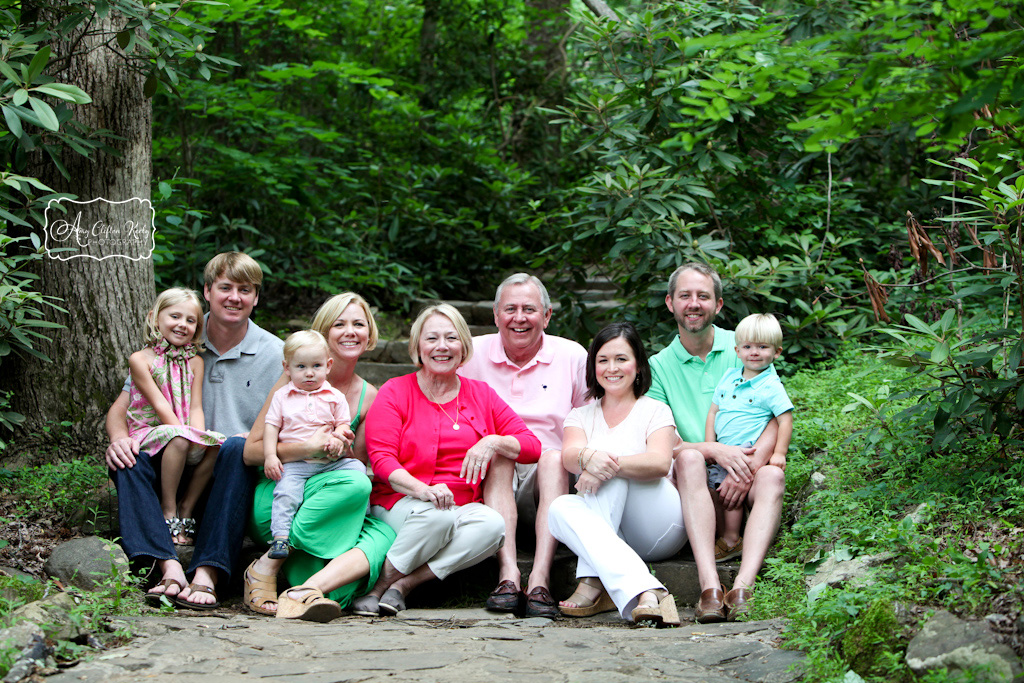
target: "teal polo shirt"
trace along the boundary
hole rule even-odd
[[[727,372],[715,391],[713,402],[719,408],[715,421],[715,433],[719,443],[738,446],[756,442],[770,420],[794,408],[773,364],[749,380],[743,378],[741,369],[733,369]]]
[[[714,326],[713,346],[705,361],[688,353],[676,336],[670,345],[651,358],[652,386],[648,395],[668,405],[673,413],[677,428],[684,441],[691,443],[704,442],[706,420],[716,388],[727,371],[733,368],[743,368],[735,352],[735,332]]]

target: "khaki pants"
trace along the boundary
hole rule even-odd
[[[432,504],[408,496],[401,499],[389,511],[380,506],[372,506],[371,511],[373,515],[385,522],[398,533],[387,555],[395,569],[404,574],[410,574],[425,563],[438,579],[443,579],[461,569],[472,566],[495,554],[504,542],[504,519],[492,509],[480,503],[472,503],[447,510],[439,510]]]

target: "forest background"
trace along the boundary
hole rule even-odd
[[[1024,169],[1021,165],[1024,34],[1020,2],[977,0],[946,2],[739,0],[724,3],[435,0],[357,0],[341,5],[290,0],[164,3],[29,1],[0,7],[0,219],[0,457],[60,443],[58,461],[102,443],[101,414],[122,385],[127,354],[141,344],[141,321],[155,291],[173,285],[200,286],[202,265],[216,252],[238,248],[256,257],[268,274],[258,316],[303,317],[327,296],[351,288],[397,320],[420,298],[487,299],[502,276],[517,269],[544,273],[561,305],[552,330],[587,342],[600,324],[573,292],[596,274],[608,277],[654,351],[671,339],[671,320],[662,307],[666,275],[693,258],[714,263],[726,282],[725,326],[753,311],[774,311],[782,320],[787,344],[781,370],[823,404],[806,407],[789,481],[791,519],[766,573],[779,601],[761,600],[768,612],[804,614],[807,627],[792,638],[815,655],[818,675],[906,676],[896,656],[918,621],[894,623],[874,661],[855,665],[842,640],[877,605],[940,605],[979,616],[994,599],[1019,643],[1019,582],[1024,495],[1020,495],[1024,279],[1021,241]],[[155,208],[156,250],[141,262],[50,259],[43,248],[46,203],[61,197],[151,198]],[[800,577],[827,557],[896,548],[930,569],[921,594],[827,591],[807,596]],[[898,523],[920,501],[932,506],[933,549]],[[823,493],[799,493],[815,469],[832,472],[837,485]]]

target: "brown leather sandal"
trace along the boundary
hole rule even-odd
[[[166,597],[168,601],[173,602],[177,596],[177,593],[173,595],[167,595],[166,592],[171,585],[176,585],[179,593],[185,589],[186,585],[174,579],[167,578],[158,582],[154,587],[162,587],[164,590],[158,593],[150,592],[146,592],[144,598],[145,602],[150,605],[159,607],[162,603],[162,598]]]
[[[261,574],[254,569],[258,560],[254,560],[247,568],[243,575],[243,603],[246,609],[261,614],[274,617],[277,611],[266,608],[267,603],[277,604],[277,585],[276,576]]]
[[[192,582],[187,587],[190,591],[190,595],[197,593],[205,593],[214,596],[214,602],[209,604],[203,603],[193,603],[179,596],[175,598],[174,602],[177,606],[190,609],[203,611],[217,609],[220,605],[214,589],[209,587]]]

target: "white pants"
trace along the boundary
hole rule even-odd
[[[678,489],[666,478],[644,482],[613,478],[603,484],[596,494],[560,496],[553,502],[549,512],[549,526],[554,537],[565,544],[578,556],[577,578],[598,576],[624,619],[628,618],[643,591],[665,588],[648,570],[646,562],[661,560],[676,554],[687,541]]]
[[[397,531],[397,536],[386,557],[396,569],[403,574],[410,574],[425,563],[437,578],[442,580],[458,570],[472,566],[495,554],[504,542],[504,519],[494,510],[479,503],[471,503],[446,510],[439,510],[431,503],[407,496],[399,500],[389,511],[381,506],[372,506],[371,513]]]

